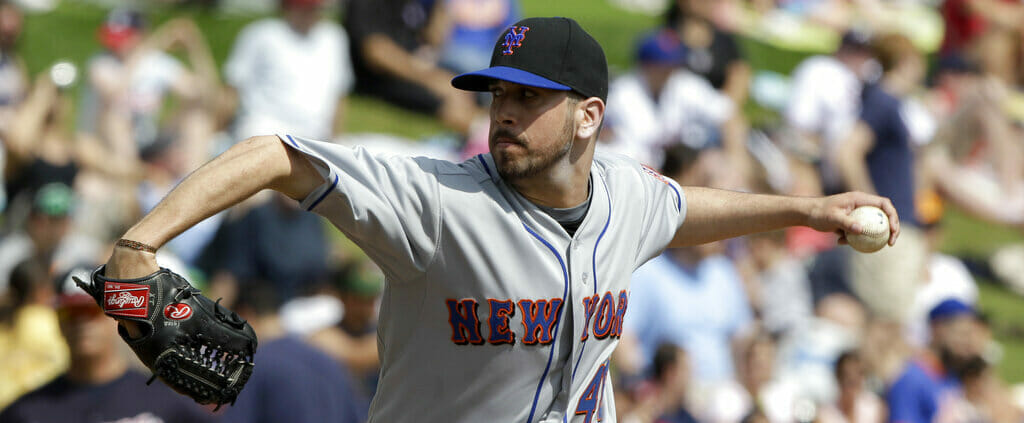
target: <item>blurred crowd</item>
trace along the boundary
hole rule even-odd
[[[665,252],[635,272],[621,340],[611,363],[620,422],[1024,422],[1024,390],[1000,379],[994,369],[1004,358],[990,319],[978,306],[977,277],[1003,284],[1024,295],[1024,247],[1010,246],[983,260],[952,257],[939,251],[947,207],[1018,232],[1024,229],[1024,2],[1005,0],[609,0],[617,7],[658,16],[658,25],[636,35],[631,67],[614,70],[599,149],[631,156],[686,185],[791,195],[819,195],[857,189],[890,197],[902,220],[897,246],[866,255],[836,244],[837,235],[798,228]],[[0,0],[0,373],[0,423],[38,421],[193,422],[364,421],[378,373],[376,317],[384,282],[381,271],[324,221],[283,196],[265,192],[190,229],[159,250],[158,259],[246,318],[260,336],[256,372],[236,403],[217,412],[199,407],[159,384],[144,387],[148,375],[119,339],[114,325],[73,282],[106,260],[114,240],[193,170],[234,143],[254,135],[282,133],[365,146],[382,154],[419,154],[454,160],[486,150],[487,98],[450,88],[453,75],[487,66],[496,37],[523,14],[518,0],[368,0],[160,1],[162,8],[197,3],[217,13],[264,13],[237,33],[223,66],[218,66],[201,29],[186,14],[153,26],[145,10],[117,1],[95,33],[100,47],[85,63],[58,62],[37,75],[27,73],[18,41],[28,12],[39,13],[58,2]],[[346,122],[349,96],[374,97],[411,112],[434,117],[454,134],[443,142],[348,132]],[[748,55],[750,42],[802,57],[795,69],[760,69]]]

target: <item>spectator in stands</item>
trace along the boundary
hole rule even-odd
[[[964,54],[978,62],[984,72],[994,77],[1003,83],[1012,86],[1022,83],[1021,60],[1024,60],[1020,39],[1024,30],[1024,6],[1017,2],[997,0],[947,0],[941,3],[940,9],[945,23],[945,34],[940,52],[944,55],[951,54]]]
[[[212,241],[207,246],[199,265],[207,274],[212,275],[211,290],[217,294],[212,297],[223,297],[226,304],[231,304],[246,280],[261,280],[272,281],[278,297],[283,303],[297,296],[304,295],[327,277],[328,242],[323,222],[320,217],[304,211],[296,202],[282,195],[274,194],[269,201],[245,211],[243,215],[234,219],[227,218]]]
[[[444,14],[449,28],[441,49],[439,63],[445,68],[459,74],[488,67],[495,41],[502,32],[521,18],[519,0],[433,0],[444,4],[443,8],[438,12]]]
[[[361,259],[337,271],[332,278],[344,307],[344,316],[338,324],[319,331],[310,337],[310,341],[349,368],[360,383],[362,389],[366,396],[372,396],[376,389],[379,367],[379,358],[377,348],[377,319],[384,278],[382,272],[372,261]]]
[[[971,62],[959,56],[947,56],[939,59],[929,102],[930,109],[940,123],[935,134],[934,141],[924,146],[919,154],[920,187],[938,204],[940,216],[942,202],[949,202],[973,216],[993,223],[1021,227],[1024,223],[1024,178],[1022,161],[1024,157],[1011,121],[1002,109],[1004,92],[998,85],[988,83]]]
[[[669,29],[663,29],[641,38],[636,51],[637,70],[617,78],[611,83],[605,125],[600,146],[632,157],[649,165],[660,168],[663,158],[661,153],[665,147],[681,142],[695,149],[718,148],[738,141],[734,135],[727,140],[728,126],[735,123],[739,112],[731,99],[715,90],[706,80],[682,68],[687,55],[687,48],[679,40],[676,33]],[[746,148],[741,144],[737,147],[742,151]]]
[[[816,304],[814,316],[804,324],[787,334],[780,340],[778,348],[778,378],[792,384],[798,388],[800,395],[820,403],[830,403],[836,400],[838,391],[835,381],[833,364],[844,351],[857,347],[866,326],[867,315],[863,307],[854,297],[844,294],[830,294]]]
[[[663,343],[658,346],[653,356],[650,377],[630,389],[632,396],[622,405],[616,399],[619,421],[667,423],[696,423],[697,421],[688,407],[691,366],[688,355],[685,350],[672,343]]]
[[[75,196],[70,187],[58,182],[54,182],[43,186],[36,191],[32,201],[31,208],[24,230],[12,233],[0,239],[0,293],[6,291],[11,271],[19,262],[30,257],[36,257],[45,262],[47,268],[57,274],[68,271],[71,267],[83,262],[95,262],[100,253],[98,243],[93,239],[71,232],[71,214]]]
[[[143,15],[137,9],[117,8],[112,10],[98,32],[99,39],[105,50],[90,59],[87,66],[85,92],[78,122],[84,132],[95,134],[110,144],[118,157],[137,157],[139,151],[155,142],[159,133],[163,115],[175,117],[177,113],[165,113],[163,109],[169,96],[173,95],[178,105],[185,109],[194,109],[196,104],[211,104],[222,98],[216,66],[205,40],[194,22],[186,18],[176,18],[165,23],[150,34],[147,30]],[[190,155],[204,157],[209,155],[207,139],[189,139],[194,143],[187,146]],[[178,48],[183,48],[191,68],[187,68],[168,52]]]
[[[745,60],[733,35],[725,32],[714,25],[716,0],[674,0],[669,7],[666,18],[666,26],[673,29],[678,35],[683,44],[690,50],[686,60],[687,66],[691,71],[705,78],[715,89],[719,90],[732,99],[734,103],[740,106],[744,105],[747,99],[751,75],[751,69]]]
[[[909,318],[907,304],[911,303],[918,287],[923,281],[928,251],[921,226],[917,218],[914,149],[904,117],[901,97],[908,95],[924,76],[925,62],[908,38],[893,33],[873,40],[874,55],[883,68],[879,80],[866,83],[862,88],[858,121],[836,147],[835,156],[842,186],[846,189],[868,192],[890,198],[901,217],[901,243],[873,254],[855,254],[850,256],[851,281],[853,290],[875,315],[902,322]]]
[[[260,340],[257,352],[258,367],[233,406],[227,407],[223,415],[223,421],[252,423],[267,422],[322,422],[359,423],[365,421],[370,403],[357,395],[348,372],[342,365],[300,339],[285,333],[278,314],[280,304],[273,287],[266,282],[254,281],[246,284],[246,288],[240,292],[235,307],[240,316],[249,321]]]
[[[444,6],[445,1],[427,2],[416,0],[352,0],[349,5],[345,18],[345,25],[352,39],[352,58],[355,71],[357,92],[379,98],[404,108],[437,117],[448,127],[462,134],[468,133],[474,118],[483,112],[476,106],[473,94],[451,89],[450,81],[455,75],[438,64],[438,51],[444,37],[444,26],[436,10]]]
[[[17,106],[24,98],[27,90],[28,80],[25,64],[17,50],[17,43],[23,26],[23,17],[18,7],[9,0],[0,1],[0,146],[6,143],[5,136]],[[7,197],[5,180],[6,148],[0,148],[0,212],[6,208],[8,196]]]
[[[737,379],[723,381],[712,386],[697,413],[700,421],[720,422],[761,421],[776,423],[799,421],[797,412],[798,392],[793,384],[778,379],[775,373],[776,341],[768,334],[760,330],[755,330],[739,340],[737,344]]]
[[[72,124],[71,82],[55,79],[52,70],[38,75],[27,99],[21,103],[4,137],[8,154],[8,192],[12,197],[10,226],[16,226],[23,221],[26,207],[33,193],[48,183],[60,183],[74,188],[79,196],[81,207],[76,212],[75,228],[100,239],[109,236],[107,229],[121,226],[133,201],[130,197],[132,184],[137,181],[142,172],[136,157],[117,154],[92,134],[71,132]]]
[[[797,178],[807,178],[820,172],[821,189],[826,193],[838,192],[841,188],[838,172],[832,158],[839,143],[846,138],[857,120],[860,109],[860,95],[863,77],[869,72],[869,64],[872,59],[868,35],[852,31],[844,35],[839,47],[833,55],[813,56],[802,61],[793,72],[791,92],[784,116],[787,125],[795,131],[794,137],[784,142],[792,153],[805,164],[803,171]]]
[[[803,264],[788,252],[785,243],[785,232],[778,231],[747,236],[748,247],[754,268],[757,272],[757,287],[760,295],[750,295],[759,299],[754,304],[762,321],[764,328],[770,333],[780,336],[805,326],[812,317],[812,294],[807,272]]]
[[[128,357],[120,351],[123,341],[118,337],[114,322],[101,311],[93,298],[80,290],[68,276],[60,281],[57,308],[58,320],[70,352],[70,365],[67,372],[40,388],[21,397],[0,414],[0,423],[14,423],[72,421],[154,421],[188,423],[216,421],[215,417],[188,398],[174,392],[161,382],[146,387],[148,377],[129,369]],[[82,269],[74,275],[88,279],[91,269]]]
[[[1024,410],[1014,403],[1006,386],[995,374],[992,367],[982,357],[975,357],[966,364],[958,376],[963,386],[964,395],[969,403],[970,420],[978,422],[1005,423],[1020,422],[1024,416]]]
[[[28,76],[24,62],[17,48],[23,26],[23,17],[17,6],[11,1],[5,0],[0,2],[0,133],[5,133],[14,113],[16,107],[25,97],[28,87]]]
[[[819,413],[820,423],[882,423],[886,421],[887,411],[884,402],[873,392],[866,388],[866,369],[857,351],[849,350],[842,353],[835,362],[835,377],[838,387],[838,397],[834,403],[825,404]]]
[[[695,384],[705,386],[734,379],[736,375],[732,360],[732,342],[753,323],[753,315],[741,278],[733,262],[723,254],[723,243],[714,243],[688,248],[671,249],[634,271],[629,307],[623,322],[623,334],[615,355],[626,374],[636,374],[649,368],[654,352],[658,345],[665,342],[672,343],[686,349],[696,363],[694,375]],[[717,166],[707,166],[704,162],[715,157],[713,151],[700,152],[693,166],[682,168],[665,168],[663,173],[675,179],[682,185],[712,185],[716,182],[707,183]]]
[[[16,265],[12,271],[10,286],[6,296],[0,296],[0,374],[5,375],[0,380],[0,410],[18,397],[44,384],[66,370],[68,363],[68,350],[58,327],[57,317],[52,305],[55,299],[55,287],[46,262],[37,258],[29,258]]]
[[[929,347],[907,363],[903,371],[889,387],[886,398],[890,412],[889,421],[904,423],[932,423],[940,416],[954,416],[965,411],[967,406],[961,391],[961,383],[956,377],[974,357],[971,333],[976,315],[973,307],[955,299],[949,299],[938,304],[929,313],[931,336]]]
[[[237,91],[240,101],[235,130],[236,139],[275,133],[290,133],[316,139],[329,140],[335,137],[343,128],[348,94],[354,81],[349,51],[349,39],[343,27],[322,17],[323,0],[280,0],[280,16],[259,20],[245,27],[236,40],[225,66],[226,81]]]
[[[689,357],[685,350],[671,344],[663,344],[656,350],[653,361],[653,378],[657,391],[658,405],[657,409],[661,411],[660,415],[654,422],[661,423],[697,423],[696,419],[687,407],[688,390],[690,382],[691,366],[688,361]]]

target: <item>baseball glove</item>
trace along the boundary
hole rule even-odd
[[[154,374],[147,384],[158,378],[176,391],[190,397],[200,404],[217,404],[218,408],[225,403],[233,403],[250,376],[254,365],[253,357],[257,346],[257,337],[249,324],[233,312],[202,295],[181,276],[165,268],[145,277],[133,279],[112,279],[104,276],[104,265],[92,272],[89,283],[74,277],[76,284],[91,295],[109,317],[138,323],[144,334],[132,339],[122,326],[118,326],[119,334],[141,360]]]

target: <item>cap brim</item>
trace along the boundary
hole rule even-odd
[[[495,80],[500,80],[528,86],[550,89],[568,91],[573,89],[569,86],[555,82],[532,73],[515,68],[503,66],[496,66],[474,72],[466,73],[459,75],[452,79],[451,83],[453,87],[463,90],[472,91],[487,91],[490,89],[489,85]]]

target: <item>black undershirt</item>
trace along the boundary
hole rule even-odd
[[[592,194],[591,184],[588,181],[588,196],[585,202],[573,207],[567,208],[554,208],[538,205],[540,209],[553,218],[563,227],[570,236],[573,236],[585,218],[591,202]]]

